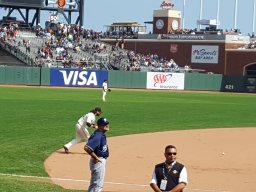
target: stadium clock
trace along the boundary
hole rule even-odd
[[[162,19],[158,19],[156,22],[156,28],[160,30],[161,29],[164,27],[164,21]]]

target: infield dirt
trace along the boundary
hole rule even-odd
[[[164,161],[164,149],[166,145],[171,144],[175,145],[178,149],[177,160],[182,163],[187,167],[189,176],[189,183],[185,191],[188,192],[239,192],[243,191],[252,192],[256,191],[255,178],[256,180],[256,138],[256,128],[227,128],[219,129],[210,129],[175,131],[151,133],[114,137],[108,139],[110,151],[110,156],[107,161],[107,165],[106,176],[104,186],[104,191],[121,192],[139,192],[152,191],[149,186],[154,165]],[[54,183],[69,189],[77,189],[86,190],[88,186],[90,178],[89,161],[90,157],[82,150],[85,143],[80,143],[71,148],[71,154],[65,154],[62,148],[52,154],[45,162],[45,168]],[[64,179],[72,179],[70,180],[62,180]]]

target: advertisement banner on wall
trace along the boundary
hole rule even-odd
[[[156,72],[148,72],[147,75],[147,89],[163,89],[180,90],[184,90],[184,73],[174,73]]]
[[[55,68],[50,70],[50,85],[53,86],[66,86],[85,87],[102,87],[102,85],[103,81],[108,79],[108,71],[102,70],[90,70],[72,69],[57,69]]]
[[[192,63],[203,63],[212,64],[216,64],[218,63],[219,53],[219,46],[212,46],[196,45],[192,45],[191,62]]]

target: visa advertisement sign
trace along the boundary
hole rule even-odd
[[[104,80],[108,80],[108,71],[104,70],[92,70],[72,69],[59,69],[53,68],[55,69],[51,69],[50,76],[50,85],[53,86],[66,86],[85,87],[102,87],[102,84]]]

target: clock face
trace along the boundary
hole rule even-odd
[[[164,21],[162,19],[158,19],[156,22],[156,28],[160,30],[161,29],[162,29],[164,25]]]
[[[172,23],[172,28],[173,30],[177,30],[178,28],[178,21],[177,20],[173,20]]]

